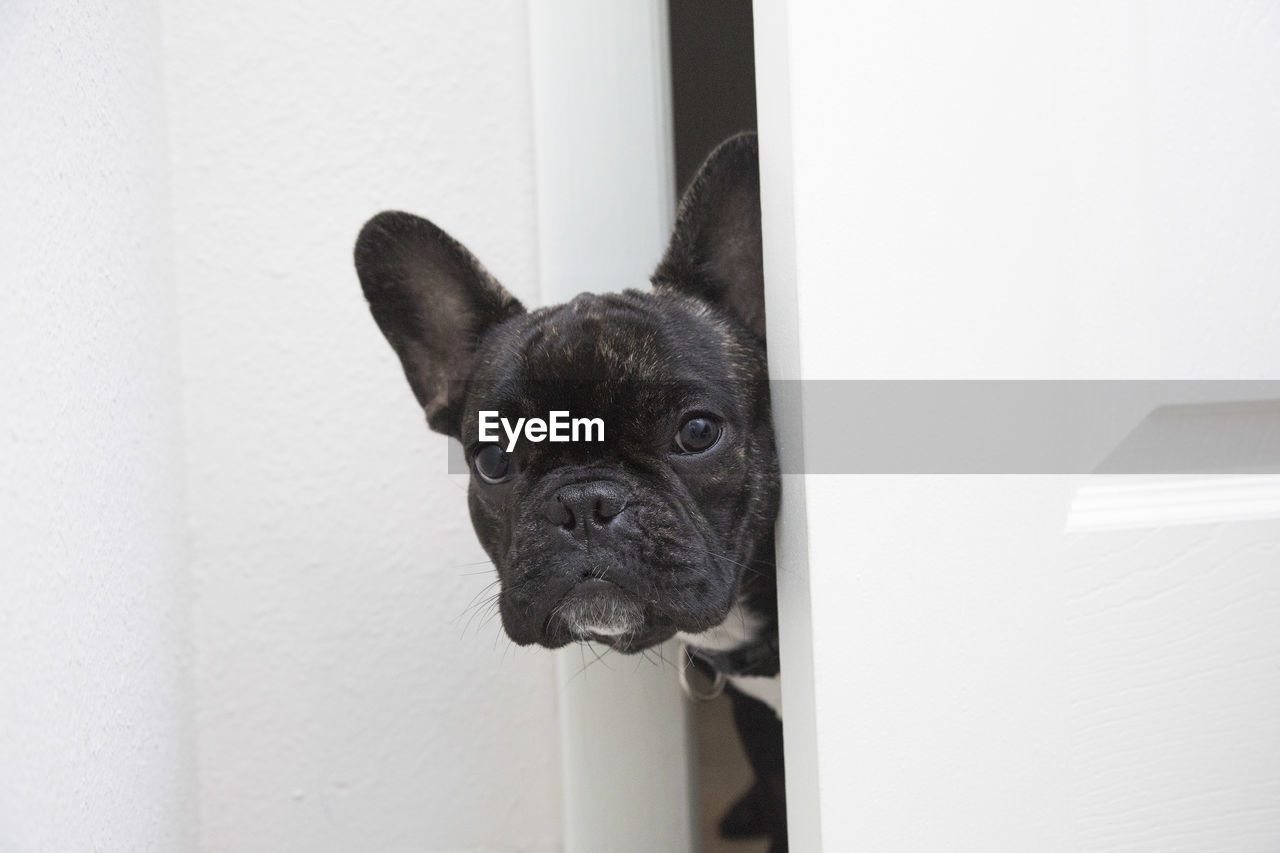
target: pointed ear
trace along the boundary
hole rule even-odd
[[[478,342],[490,328],[525,311],[519,302],[499,284],[467,249],[429,221],[404,212],[388,211],[376,215],[362,229],[355,245],[355,265],[364,293],[377,324],[401,360],[406,377],[433,430],[455,436],[460,435],[461,393]]]
[[[702,165],[682,197],[669,246],[651,281],[657,289],[664,288],[694,296],[726,311],[763,338],[765,334],[757,136],[753,133],[742,133],[721,143]]]

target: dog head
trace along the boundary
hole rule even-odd
[[[365,225],[355,247],[356,268],[375,320],[401,360],[405,374],[431,428],[461,440],[471,472],[469,507],[476,533],[499,573],[501,622],[514,642],[555,647],[580,638],[601,641],[625,653],[646,648],[679,632],[697,633],[722,623],[740,592],[747,566],[770,536],[777,510],[778,474],[769,404],[765,351],[757,145],[754,134],[727,140],[708,158],[681,201],[671,241],[652,278],[652,291],[580,296],[560,305],[527,312],[464,247],[428,221],[406,213],[385,211]],[[513,442],[510,426],[559,412],[584,422],[563,425],[567,442],[531,430]],[[493,441],[494,417],[508,422]]]

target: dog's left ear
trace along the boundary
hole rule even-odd
[[[651,279],[655,289],[668,289],[697,297],[729,313],[763,339],[765,330],[758,145],[756,133],[742,133],[721,143],[704,162],[681,199],[672,237],[662,260]]]

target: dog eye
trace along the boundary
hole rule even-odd
[[[509,478],[512,472],[512,465],[510,455],[498,444],[489,444],[480,448],[475,454],[473,460],[473,465],[477,474],[484,482],[492,484],[499,483]]]
[[[698,415],[686,419],[675,436],[675,443],[678,450],[683,453],[700,453],[712,447],[720,438],[722,431],[719,422],[709,417]]]

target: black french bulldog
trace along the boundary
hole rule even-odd
[[[527,312],[463,246],[425,219],[401,212],[382,212],[364,225],[355,248],[356,268],[373,316],[395,351],[431,428],[460,440],[470,467],[469,507],[474,529],[499,572],[501,621],[512,641],[555,648],[572,641],[593,640],[630,654],[678,636],[703,672],[727,676],[737,724],[758,781],[722,820],[721,831],[730,836],[769,835],[775,851],[786,850],[781,724],[778,707],[752,697],[777,693],[778,660],[773,528],[778,508],[779,476],[771,417],[766,359],[757,141],[753,133],[725,141],[709,156],[683,196],[669,245],[647,292],[579,296],[564,304]],[[481,441],[481,412],[496,412],[510,422],[564,412],[603,421],[602,440],[550,441],[526,430],[523,442],[501,433]]]

